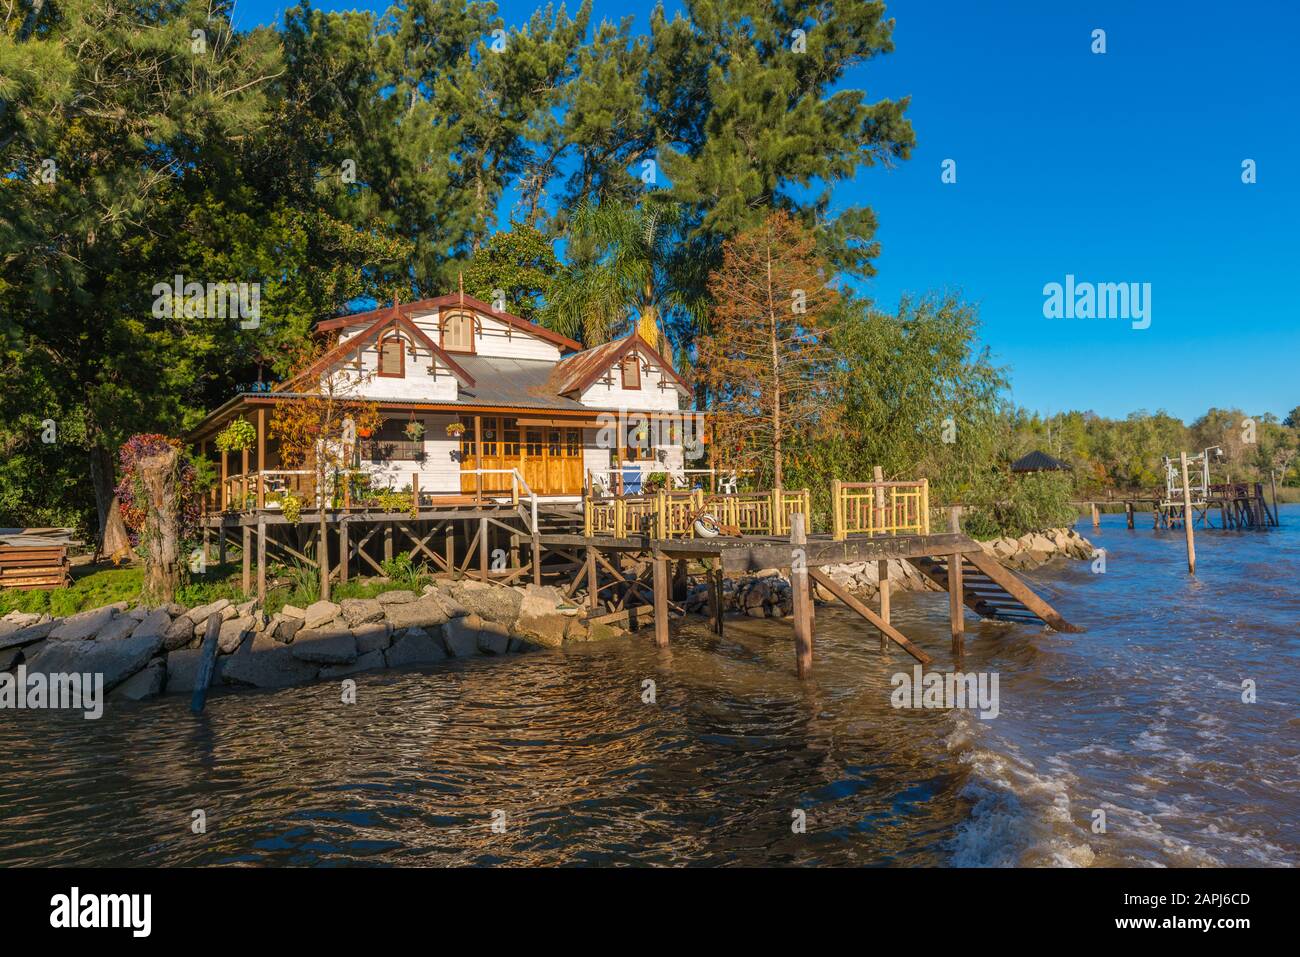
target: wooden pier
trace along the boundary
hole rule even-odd
[[[528,580],[555,585],[567,599],[585,593],[586,623],[616,623],[634,630],[653,621],[655,644],[668,645],[670,619],[684,615],[690,573],[708,586],[711,625],[717,635],[724,631],[723,579],[774,568],[787,573],[791,582],[796,671],[810,676],[814,658],[813,587],[820,586],[865,620],[880,636],[882,648],[891,641],[924,665],[932,658],[891,624],[889,561],[909,562],[948,594],[952,651],[963,653],[966,609],[988,620],[1044,623],[1059,631],[1078,631],[1019,578],[985,553],[978,542],[956,531],[932,533],[925,482],[834,483],[830,530],[812,532],[812,497],[807,490],[707,495],[700,490],[592,498],[576,503],[505,500],[424,499],[408,512],[383,512],[358,508],[326,509],[323,535],[319,512],[303,510],[296,524],[270,508],[218,513],[204,517],[205,550],[215,544],[222,562],[232,545],[242,552],[244,592],[265,598],[268,561],[273,558],[318,569],[327,580],[346,582],[355,573],[383,574],[382,561],[403,554],[430,567],[436,577],[473,577],[506,585]],[[878,607],[871,608],[825,573],[825,566],[875,561],[882,571]],[[728,518],[723,534],[705,535],[698,520],[703,516]]]

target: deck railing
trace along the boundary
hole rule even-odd
[[[694,520],[702,513],[712,514],[722,526],[738,528],[742,535],[786,536],[790,531],[790,516],[798,511],[811,517],[811,493],[809,489],[743,493],[731,495],[707,495],[700,489],[688,491],[661,491],[638,496],[620,496],[601,500],[588,498],[585,504],[584,526],[586,535],[610,535],[617,538],[646,534],[665,539],[695,537]]]
[[[837,481],[832,482],[833,518],[833,537],[839,541],[851,534],[879,535],[930,534],[928,479],[916,481],[849,483]]]

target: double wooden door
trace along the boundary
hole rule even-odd
[[[531,489],[538,494],[580,494],[583,481],[583,434],[581,428],[545,426],[520,426],[515,418],[484,416],[481,421],[482,437],[482,468],[489,470],[517,469]],[[478,468],[473,416],[462,417],[465,428],[461,442],[461,470]],[[483,476],[483,490],[496,493],[509,493],[512,483],[509,474],[491,474]],[[462,475],[461,486],[463,494],[473,493],[477,487],[476,475]]]

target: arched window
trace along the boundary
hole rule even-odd
[[[635,353],[624,358],[621,365],[622,377],[622,388],[626,390],[639,390],[641,386],[641,366]]]
[[[405,343],[401,337],[395,334],[381,338],[379,345],[379,354],[377,375],[383,377],[404,377],[405,357]]]
[[[475,353],[474,337],[477,324],[475,317],[470,313],[456,310],[445,315],[441,323],[441,347],[448,352]]]

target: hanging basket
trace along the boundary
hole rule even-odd
[[[466,428],[464,424],[460,422],[451,422],[446,427],[446,432],[448,436],[454,437],[458,437],[464,434],[466,430]]]

